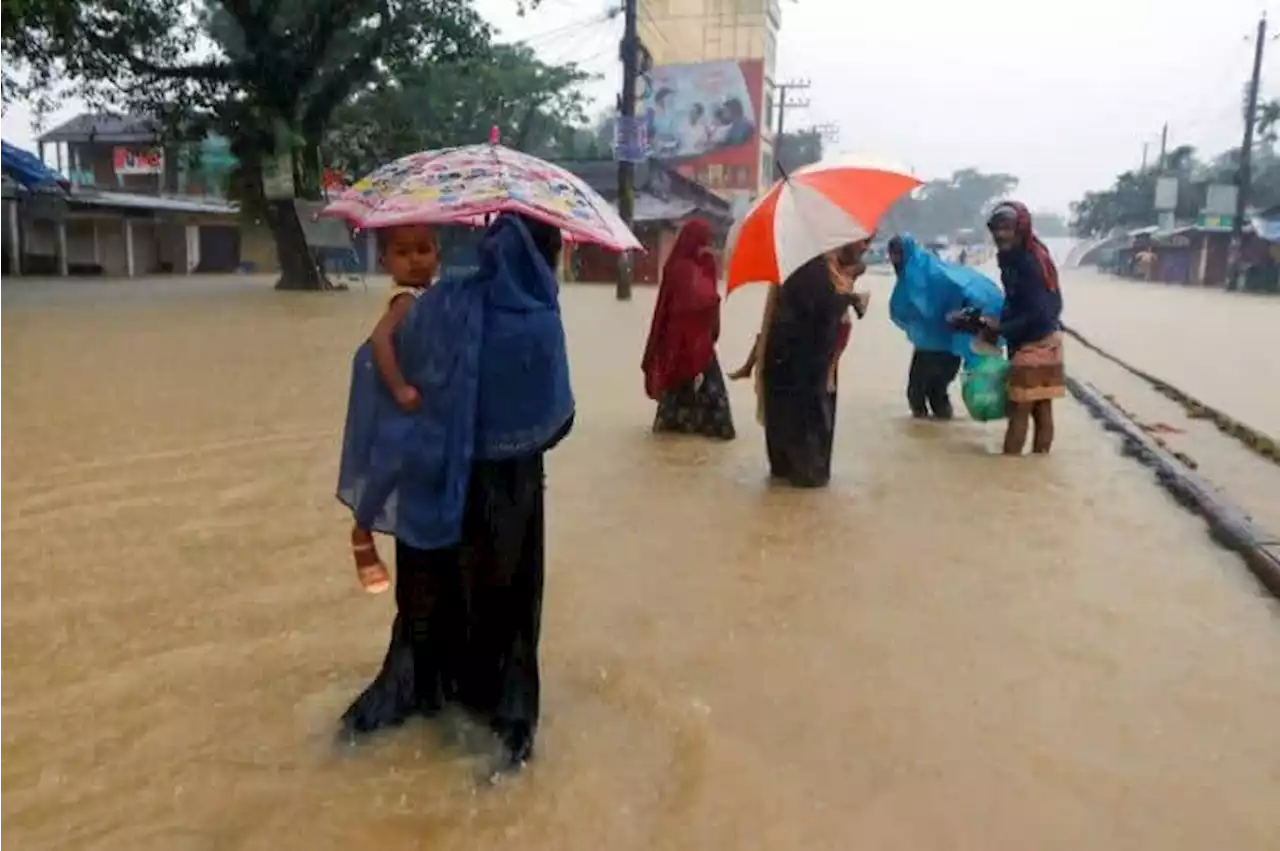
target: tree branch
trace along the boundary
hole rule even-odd
[[[376,60],[381,54],[393,29],[401,24],[400,20],[391,16],[388,2],[381,0],[378,10],[381,18],[380,25],[343,68],[337,69],[329,74],[318,90],[309,100],[300,122],[304,134],[318,134],[333,111],[355,87],[364,81]]]

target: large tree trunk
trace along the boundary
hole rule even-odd
[[[332,289],[331,284],[317,263],[307,243],[295,203],[293,199],[266,201],[265,217],[274,239],[282,277],[276,283],[276,290],[291,290],[314,291]]]
[[[275,241],[281,274],[275,289],[311,291],[333,289],[332,285],[316,260],[306,240],[295,199],[266,201],[266,217]],[[294,193],[299,198],[319,198],[319,160],[317,148],[304,142],[303,146],[292,151]]]
[[[233,144],[233,151],[239,160],[235,183],[242,214],[249,219],[260,218],[265,221],[273,236],[281,275],[276,284],[276,289],[314,291],[330,289],[331,285],[311,254],[293,198],[267,199],[264,178],[263,151],[271,148],[262,139],[247,135],[236,139]]]

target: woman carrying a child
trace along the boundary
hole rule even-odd
[[[464,278],[442,280],[390,305],[389,334],[374,336],[356,355],[337,495],[354,513],[353,550],[362,582],[372,591],[388,577],[371,539],[375,530],[395,536],[397,614],[382,671],[343,716],[344,729],[355,735],[398,724],[412,715],[434,716],[449,706],[458,706],[494,733],[498,770],[516,770],[532,756],[539,711],[538,647],[544,567],[543,455],[571,430],[574,408],[554,270],[561,246],[559,229],[519,215],[502,215],[490,226],[479,248],[479,271]],[[386,236],[389,256],[410,235],[394,230]],[[386,264],[400,283],[415,286],[415,278],[399,278],[393,255]]]

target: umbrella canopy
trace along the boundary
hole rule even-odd
[[[68,182],[60,175],[51,169],[34,154],[6,142],[0,141],[0,167],[4,173],[23,186],[29,189],[65,187]]]
[[[922,183],[900,167],[860,158],[841,157],[803,167],[774,185],[731,230],[728,241],[726,271],[728,291],[751,282],[780,283],[812,258],[827,251],[872,236],[885,212],[899,199]]]
[[[383,166],[354,184],[322,211],[322,215],[341,217],[364,229],[410,224],[462,224],[475,226],[491,214],[516,211],[557,227],[572,241],[595,244],[614,251],[643,250],[640,242],[621,220],[612,206],[578,177],[556,165],[493,143],[414,153]]]

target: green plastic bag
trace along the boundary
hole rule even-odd
[[[963,402],[971,418],[976,421],[985,422],[1000,419],[1006,416],[1007,394],[1006,381],[1009,368],[1008,361],[1001,355],[980,355],[966,369],[962,378],[961,390]]]

